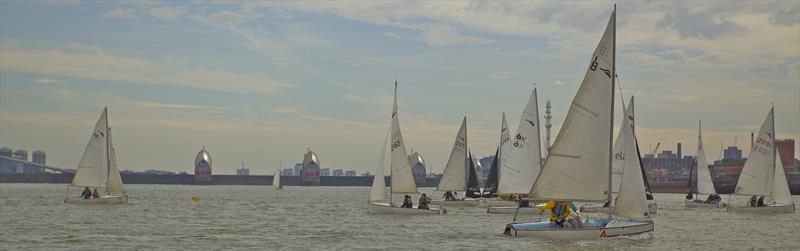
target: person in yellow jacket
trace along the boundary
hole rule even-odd
[[[539,215],[543,214],[545,210],[550,210],[550,214],[549,219],[550,219],[551,227],[559,227],[566,228],[566,225],[564,224],[568,218],[571,212],[570,206],[570,202],[564,201],[549,201],[539,208]]]

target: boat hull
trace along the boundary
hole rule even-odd
[[[686,200],[684,205],[688,208],[719,208],[724,207],[724,203],[706,203],[702,200]]]
[[[481,200],[478,200],[467,199],[463,200],[447,201],[441,200],[435,201],[431,201],[431,204],[436,205],[438,205],[444,207],[473,207],[477,206],[481,204]]]
[[[443,214],[444,212],[437,208],[432,208],[427,210],[423,209],[413,208],[405,208],[389,205],[388,203],[384,203],[370,202],[368,205],[368,212],[371,214],[384,214],[407,215],[434,215]]]
[[[728,207],[727,210],[731,212],[742,213],[756,213],[760,214],[769,213],[794,213],[796,209],[793,204],[789,205],[783,204],[785,205],[769,205],[762,207]]]
[[[592,213],[609,213],[612,209],[611,207],[591,206],[586,206],[582,207],[581,212]],[[652,204],[648,204],[648,208],[649,212],[650,215],[657,214],[658,208],[658,207],[656,203],[650,203]]]
[[[79,197],[71,197],[65,198],[64,202],[72,204],[123,204],[127,203],[127,196],[104,196],[94,199],[83,199]]]
[[[538,215],[539,213],[539,208],[537,207],[518,208],[520,209],[518,211],[516,206],[508,206],[504,207],[488,207],[487,209],[487,213],[492,214],[502,214],[515,215],[513,214],[522,215]]]
[[[614,220],[608,221],[601,219],[596,219],[592,220],[587,220],[583,222],[584,228],[570,228],[564,229],[551,227],[549,222],[512,223],[507,225],[504,233],[511,236],[520,237],[529,237],[552,240],[593,240],[608,237],[632,235],[645,233],[653,231],[654,225],[653,221],[648,219],[638,220]]]

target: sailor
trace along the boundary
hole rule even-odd
[[[413,206],[412,200],[410,195],[405,195],[403,203],[401,207],[404,208],[412,208]]]
[[[570,215],[570,209],[569,202],[559,201],[549,201],[539,209],[541,215],[544,211],[549,209],[551,213],[549,218],[551,227],[559,227],[566,228],[566,225],[563,224]]]
[[[446,201],[451,201],[455,200],[455,199],[452,192],[450,191],[446,191],[443,196],[443,197],[445,200]]]
[[[708,198],[703,202],[706,203],[713,203],[714,199],[715,199],[714,194],[709,194]]]
[[[712,203],[717,204],[721,201],[721,197],[717,194],[714,194],[714,198],[712,202]]]
[[[750,204],[750,207],[756,207],[757,205],[757,197],[758,196],[754,195],[750,198],[749,206]]]
[[[569,207],[573,213],[569,214],[568,219],[568,221],[573,228],[583,228],[581,216],[574,203],[570,202],[569,203]]]
[[[425,193],[422,193],[421,197],[419,199],[418,209],[429,209],[428,203],[430,203],[431,199],[428,197],[427,197]]]
[[[86,199],[90,199],[92,195],[92,194],[91,190],[87,187],[85,187],[81,194],[81,198]]]
[[[92,198],[95,199],[99,198],[99,194],[96,188],[95,188],[91,194]]]
[[[766,206],[764,202],[764,196],[760,196],[757,201],[757,206],[760,207],[764,207]]]

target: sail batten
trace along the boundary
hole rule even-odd
[[[590,63],[578,92],[572,102],[563,124],[550,150],[542,170],[536,179],[529,195],[534,199],[557,199],[573,201],[610,201],[611,174],[611,150],[613,122],[614,92],[614,75],[615,45],[615,12],[611,17],[604,33],[590,60]],[[564,157],[566,156],[575,156],[578,158]]]

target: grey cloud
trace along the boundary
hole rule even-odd
[[[714,16],[709,12],[699,12],[691,13],[684,9],[666,13],[662,19],[656,25],[660,28],[670,28],[677,32],[681,37],[686,38],[692,37],[702,39],[715,39],[725,35],[745,32],[746,28],[727,20],[715,20]]]
[[[783,25],[791,26],[800,23],[800,5],[796,5],[791,8],[784,8],[777,11],[770,19],[771,22],[776,24]]]

